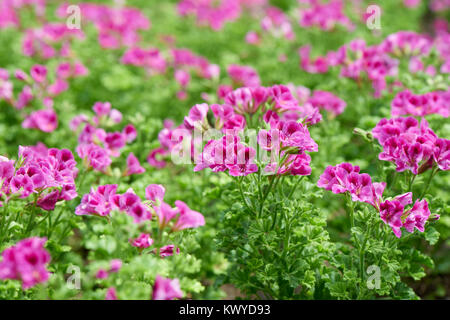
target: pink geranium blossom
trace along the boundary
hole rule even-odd
[[[125,176],[127,176],[135,174],[141,174],[145,172],[145,169],[140,165],[139,161],[133,153],[130,153],[128,157],[127,158],[127,167],[124,173]]]
[[[28,289],[39,283],[46,283],[51,273],[47,269],[47,265],[51,259],[50,255],[44,247],[47,239],[45,238],[31,237],[18,242],[13,246],[6,249],[2,252],[2,260],[0,263],[0,279],[16,279],[21,281],[23,289]]]
[[[162,276],[157,275],[153,286],[152,299],[155,300],[172,300],[178,298],[182,298],[183,294],[180,288],[179,279],[171,279],[160,277]]]
[[[117,297],[116,289],[113,287],[109,287],[111,288],[108,288],[106,293],[105,300],[115,300],[119,299]]]
[[[168,256],[172,256],[174,253],[179,254],[180,252],[180,248],[176,248],[176,251],[174,245],[166,245],[168,246],[161,247],[159,251],[160,257],[163,258]]]
[[[82,198],[80,205],[77,206],[75,210],[75,214],[80,215],[88,215],[109,216],[111,211],[115,208],[112,202],[113,198],[116,194],[117,189],[117,185],[100,185],[97,189],[91,188],[90,194],[85,194]]]
[[[57,128],[58,124],[58,118],[56,114],[53,110],[39,110],[32,113],[22,122],[22,127],[32,129],[38,129],[44,132],[52,132]]]
[[[141,250],[149,247],[153,244],[153,240],[150,236],[150,235],[145,233],[141,233],[139,237],[135,239],[131,239],[130,241],[132,245],[132,246],[136,247]]]

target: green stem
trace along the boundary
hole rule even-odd
[[[242,177],[238,179],[238,184],[241,197],[244,204],[249,211],[255,214],[256,214],[255,210],[253,210],[247,202],[245,198],[244,193],[242,187],[242,181],[244,180],[244,176],[242,176]]]
[[[436,166],[435,168],[434,166],[427,181],[425,188],[421,194],[419,198],[420,199],[422,199],[428,190],[433,177],[438,171],[438,167]]]
[[[302,180],[303,180],[304,176],[301,176],[293,187],[287,198],[287,199],[291,199],[291,198],[295,191],[298,186]]]
[[[350,223],[352,229],[354,226],[354,204],[349,193],[346,193],[347,202],[347,206],[350,210],[349,209]]]

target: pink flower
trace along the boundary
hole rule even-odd
[[[317,108],[322,108],[326,110],[334,115],[338,115],[342,113],[346,106],[346,102],[329,92],[316,90],[313,94],[307,101]]]
[[[55,190],[37,200],[37,206],[45,210],[50,211],[54,210],[55,208],[56,203],[60,198],[60,192],[59,190]]]
[[[113,273],[117,272],[121,269],[122,265],[122,261],[119,259],[112,259],[110,263],[110,268],[109,272],[113,272]]]
[[[176,209],[174,209],[169,205],[166,203],[161,201],[159,205],[154,207],[156,215],[158,220],[159,228],[162,229],[173,219],[177,216],[178,213]]]
[[[116,124],[121,122],[122,120],[122,113],[116,109],[111,109],[110,113],[109,114],[109,118]],[[129,135],[125,132],[129,131],[131,131],[133,130],[129,128],[127,129],[128,126],[124,128],[123,132],[125,135]],[[134,140],[132,137],[134,135],[130,134],[130,137],[127,137],[127,142],[130,142]]]
[[[3,258],[0,264],[0,279],[16,279],[22,281],[22,285],[23,289],[28,289],[39,283],[46,283],[50,274],[46,267],[51,258],[49,253],[44,248],[47,239],[45,238],[31,237],[20,241],[13,246],[6,249],[1,253]]]
[[[178,231],[188,228],[194,228],[205,225],[205,220],[202,214],[198,212],[192,210],[183,202],[178,200],[174,202],[177,209],[177,213],[179,213],[179,216],[175,224],[171,230]]]
[[[430,215],[430,210],[429,212],[428,204],[426,200],[416,200],[412,208],[408,212],[408,214],[403,225],[408,232],[413,232],[415,228],[421,232],[425,232],[424,231],[425,224],[428,219]]]
[[[107,133],[104,141],[106,148],[112,156],[119,156],[120,154],[120,150],[124,147],[126,143],[126,139],[125,135],[120,132],[114,132],[112,133]]]
[[[141,174],[146,171],[145,170],[140,164],[138,159],[135,157],[133,153],[132,154],[131,152],[127,158],[127,168],[124,173],[125,176],[128,176],[134,174]]]
[[[98,171],[104,172],[109,165],[110,165],[112,161],[109,156],[107,151],[96,144],[91,143],[89,144],[80,144],[76,149],[78,156],[83,159],[88,167],[92,167],[94,169]]]
[[[231,86],[225,85],[219,85],[218,89],[217,90],[217,95],[219,99],[224,99],[227,95],[229,93],[234,90],[233,89]]]
[[[254,87],[260,86],[260,79],[258,74],[253,68],[249,66],[244,66],[231,64],[227,69],[229,75],[232,80],[237,86]]]
[[[22,70],[18,69],[15,71],[15,75],[16,79],[20,80],[21,81],[28,82],[29,80],[29,76]],[[6,80],[5,78],[4,80]]]
[[[133,189],[129,188],[124,194],[120,195],[118,194],[114,196],[112,201],[116,207],[123,211],[128,215],[134,218],[134,223],[140,223],[147,220],[151,220],[152,215],[147,206],[142,203],[140,198],[134,193]]]
[[[380,216],[383,221],[391,227],[395,235],[399,238],[401,237],[401,232],[400,228],[402,227],[402,220],[401,218],[403,214],[404,207],[400,201],[391,201],[387,200],[380,204]]]
[[[183,0],[178,2],[177,9],[178,14],[182,16],[193,15],[197,18],[197,23],[200,25],[207,25],[216,31],[222,29],[226,21],[232,21],[238,18],[241,12],[240,0],[219,0],[215,2],[198,0]]]
[[[111,109],[111,103],[107,102],[96,102],[93,107],[94,112],[96,113],[98,117],[106,116],[110,113]]]
[[[153,288],[152,299],[155,300],[172,300],[178,298],[182,298],[183,294],[181,291],[179,281],[178,279],[170,279],[161,277],[157,274]]]
[[[298,53],[300,57],[300,67],[309,73],[325,73],[328,71],[329,65],[327,58],[323,57],[318,57],[313,61],[312,62],[310,58],[310,54],[311,46],[307,45],[300,48],[299,47]]]
[[[258,171],[258,166],[254,162],[254,158],[257,152],[252,148],[246,147],[242,145],[238,147],[236,157],[237,155],[237,162],[234,164],[230,164],[226,166],[228,167],[230,176],[244,176]]]
[[[106,293],[105,300],[117,300],[117,296],[116,289],[113,287],[109,287],[111,288],[108,288]]]
[[[70,122],[69,126],[72,131],[77,131],[77,130],[82,123],[87,123],[89,119],[86,115],[82,114],[81,115],[75,116]]]
[[[249,31],[246,35],[245,37],[245,41],[249,44],[256,45],[260,42],[260,38],[257,32],[251,31]]]
[[[400,172],[402,171],[409,170],[415,174],[419,174],[431,167],[437,138],[434,132],[428,127],[428,123],[423,118],[420,127],[416,119],[409,117],[408,118],[382,119],[372,131],[373,135],[380,143],[383,147],[383,151],[379,155],[379,160],[390,161],[396,163],[396,170]]]
[[[198,125],[201,126],[206,120],[207,113],[209,109],[209,108],[208,104],[204,103],[202,104],[197,104],[193,106],[190,110],[188,115],[184,119],[184,124],[188,129],[192,129]]]
[[[114,209],[113,198],[116,194],[117,189],[117,185],[116,184],[112,185],[103,185],[99,186],[96,191],[93,187],[89,194],[85,194],[82,198],[80,205],[76,206],[75,213],[77,215],[88,215],[109,216],[111,211]]]
[[[299,108],[298,102],[292,94],[288,87],[283,85],[273,85],[269,90],[269,95],[272,99],[274,105],[273,107],[274,111],[280,112],[284,112],[289,111],[298,110]]]
[[[71,200],[77,196],[74,179],[78,172],[75,161],[71,152],[65,148],[61,150],[52,148],[48,149],[44,146],[39,144],[35,147],[25,147],[19,146],[19,153],[20,165],[11,177],[3,183],[3,188],[9,192],[17,194],[22,198],[28,197],[32,193],[40,194],[37,200],[37,205],[46,210],[53,210],[57,201],[62,200]],[[5,166],[5,162],[2,162],[1,168]],[[5,173],[11,173],[9,168]]]
[[[450,170],[450,140],[446,139],[436,139],[435,146],[433,154],[433,158],[436,163],[441,170],[446,171]]]
[[[430,212],[428,206],[427,200],[416,200],[412,208],[407,210],[404,209],[405,206],[412,203],[412,194],[411,192],[395,197],[392,201],[388,200],[380,204],[380,216],[383,221],[391,227],[395,235],[399,238],[401,237],[401,227],[404,227],[408,232],[412,233],[415,228],[421,232],[424,232],[425,224],[430,216]]]
[[[174,253],[179,254],[181,249],[177,248],[174,251],[175,247],[174,245],[166,245],[168,246],[161,247],[159,251],[160,257],[165,258],[163,257],[172,256]]]
[[[189,83],[191,78],[189,73],[184,70],[180,69],[179,69],[175,71],[175,76],[174,74],[175,79],[180,85],[181,87],[185,88],[187,87]]]
[[[58,118],[56,114],[53,110],[39,110],[34,112],[25,119],[22,123],[22,127],[32,129],[38,129],[44,132],[52,132],[57,128],[58,124]]]
[[[317,183],[318,187],[319,187],[337,194],[339,193],[343,193],[347,191],[347,178],[349,174],[354,173],[359,173],[360,169],[359,166],[354,166],[349,163],[342,163],[335,166],[328,166],[320,177]]]
[[[269,90],[263,87],[252,87],[254,88],[247,87],[243,87],[235,90],[227,94],[225,98],[225,103],[229,105],[233,106],[235,111],[240,114],[252,114],[256,113],[261,106],[266,102],[269,97]]]
[[[310,7],[300,10],[300,19],[299,23],[301,27],[319,27],[320,29],[328,31],[334,29],[337,25],[341,25],[345,27],[349,31],[355,28],[350,19],[345,15],[344,10],[344,2],[341,0],[332,0],[326,3],[322,3],[319,1],[309,1]]]
[[[391,114],[394,116],[404,115],[423,116],[431,114],[439,114],[445,117],[450,117],[450,106],[448,103],[448,96],[450,91],[441,91],[431,92],[421,95],[417,95],[408,90],[403,91],[398,93],[391,103]]]
[[[156,148],[150,152],[147,158],[147,162],[148,162],[150,166],[158,168],[164,168],[166,165],[166,161],[162,160],[158,160],[157,157],[159,155],[164,156],[168,155],[168,152],[163,148]]]
[[[65,91],[69,88],[69,84],[65,80],[61,79],[56,79],[55,83],[51,84],[47,89],[48,93],[52,96],[56,96]]]
[[[38,82],[39,83],[44,82],[47,76],[47,69],[46,67],[42,65],[36,64],[31,69],[30,74],[34,81]]]
[[[129,143],[135,140],[137,136],[137,131],[135,127],[131,124],[128,124],[122,131],[122,133],[125,137],[126,142]]]
[[[420,4],[421,0],[403,0],[404,5],[409,8],[414,8],[416,7]]]
[[[294,121],[279,121],[274,129],[279,130],[279,135],[282,148],[288,148],[295,149],[298,154],[304,151],[317,152],[318,150],[318,146],[316,142],[310,137],[310,134],[306,126],[303,125]]]
[[[108,278],[108,274],[109,275],[107,271],[103,269],[99,269],[97,272],[95,277],[98,279],[104,279]]]
[[[153,239],[151,238],[149,234],[143,233],[141,233],[139,237],[135,239],[132,239],[131,242],[132,246],[136,247],[142,250],[143,249],[150,247],[153,243]]]
[[[153,184],[146,186],[145,193],[146,199],[154,202],[161,201],[163,201],[164,196],[165,192],[165,188],[161,185]]]

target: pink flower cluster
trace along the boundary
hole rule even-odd
[[[323,3],[319,0],[304,0],[299,2],[307,3],[309,7],[300,9],[300,17],[299,24],[303,27],[311,27],[316,26],[323,30],[329,31],[334,29],[338,25],[342,25],[348,30],[352,31],[355,27],[349,18],[344,13],[344,2],[341,0],[331,0],[326,3]]]
[[[309,73],[324,73],[328,72],[330,64],[326,57],[316,57],[315,59],[311,59],[311,45],[305,45],[299,48],[298,52],[300,59],[300,67],[304,70]]]
[[[48,23],[39,28],[26,30],[22,45],[22,53],[26,56],[32,57],[36,56],[46,60],[55,57],[62,57],[69,58],[73,53],[71,50],[71,42],[75,39],[84,39],[85,37],[83,32],[78,29],[69,29],[65,23]],[[60,50],[56,48],[60,46]]]
[[[256,87],[260,86],[260,78],[257,72],[252,67],[248,66],[244,66],[233,64],[228,66],[227,72],[233,83],[235,87],[239,87],[243,86],[248,87]]]
[[[287,16],[283,13],[284,12],[276,7],[270,6],[265,9],[265,15],[261,21],[261,27],[264,32],[270,32],[273,36],[278,37],[283,37],[288,40],[292,40],[296,37],[292,29],[292,26]]]
[[[170,51],[172,58],[172,64],[175,71],[174,74],[175,81],[179,84],[180,90],[177,94],[178,99],[183,100],[187,98],[187,89],[191,79],[191,74],[206,79],[217,79],[220,74],[220,68],[218,65],[210,63],[207,59],[194,53],[190,50],[185,48],[174,48]]]
[[[149,74],[162,74],[166,72],[167,67],[167,63],[159,49],[155,48],[147,48],[133,47],[128,49],[124,54],[121,59],[121,63],[127,65],[132,65],[140,67],[146,69]]]
[[[364,73],[371,82],[375,92],[374,95],[379,98],[381,92],[387,88],[386,79],[387,76],[393,76],[397,75],[398,69],[398,60],[391,58],[388,53],[383,50],[381,46],[366,46],[365,41],[356,39],[344,45],[335,52],[329,52],[326,57],[320,57],[310,63],[309,56],[309,47],[303,47],[299,49],[301,67],[308,72],[313,73],[323,73],[327,72],[329,67],[336,66],[341,66],[340,76],[355,79],[359,84]]]
[[[195,151],[194,150],[194,142],[192,138],[191,132],[193,131],[193,127],[186,127],[186,125],[189,125],[189,121],[185,119],[184,123],[175,128],[173,121],[169,120],[164,120],[164,128],[159,132],[158,137],[161,146],[151,150],[147,157],[147,161],[150,166],[158,168],[162,168],[166,166],[165,158],[170,155],[172,151],[183,147],[182,143],[186,137],[186,139],[191,139],[191,152]],[[198,122],[197,118],[193,118],[196,120],[189,120],[192,122]],[[192,108],[195,110],[197,105]],[[197,111],[192,111],[193,113]]]
[[[330,92],[317,90],[313,92],[312,96],[308,98],[307,103],[310,103],[314,108],[323,109],[329,112],[335,116],[341,114],[344,110],[346,106],[346,102]]]
[[[450,116],[450,90],[444,91],[438,91],[426,93],[421,95],[413,93],[407,89],[400,92],[396,95],[391,104],[391,112],[392,116],[410,115],[422,117],[431,114],[439,114],[446,118]]]
[[[207,112],[211,109],[215,118],[215,127],[221,131],[236,129],[243,129],[245,125],[245,119],[242,115],[235,113],[233,107],[229,105],[224,105],[214,104],[210,106],[206,103],[194,105],[191,109],[180,126],[174,128],[174,123],[169,120],[164,120],[164,127],[157,136],[161,146],[155,149],[151,150],[147,158],[148,163],[153,167],[162,168],[167,164],[163,159],[158,159],[158,157],[167,157],[173,151],[183,147],[182,142],[186,139],[190,139],[191,147],[191,156],[195,151],[194,146],[196,142],[193,136],[193,130],[196,128],[202,131],[210,128],[207,118]]]
[[[420,124],[415,118],[411,117],[401,118],[382,119],[371,132],[383,147],[383,151],[379,155],[380,160],[395,162],[397,172],[409,170],[416,175],[422,173],[436,165],[440,170],[447,171],[450,167],[450,140],[438,138],[428,125],[427,121],[423,118]]]
[[[378,210],[382,199],[382,194],[386,186],[385,182],[377,183],[373,183],[370,175],[365,173],[361,174],[359,166],[354,166],[349,163],[342,163],[335,166],[328,166],[320,177],[317,183],[318,187],[323,188],[336,194],[348,192],[351,196],[353,201],[365,202],[373,206]]]
[[[172,300],[178,298],[182,298],[183,294],[180,288],[179,279],[174,279],[164,278],[158,275],[157,275],[153,286],[152,299],[155,300]]]
[[[56,202],[63,200],[68,201],[74,199],[77,195],[76,188],[74,180],[78,173],[76,166],[76,162],[70,150],[64,149],[60,150],[54,148],[48,149],[44,146],[38,147],[25,147],[19,146],[19,153],[18,168],[14,168],[14,162],[7,160],[0,160],[0,180],[2,183],[0,193],[0,200],[3,194],[7,200],[13,196],[18,196],[24,199],[32,194],[37,194],[36,204],[43,209],[49,211],[54,209]]]
[[[234,147],[227,147],[228,140],[211,140],[206,150],[205,158],[195,156],[195,146],[202,141],[193,141],[193,129],[203,132],[213,127],[228,135],[231,131],[233,136],[248,125],[245,116],[252,116],[259,111],[264,121],[272,126],[274,130],[280,121],[286,121],[294,122],[300,119],[307,125],[315,124],[322,119],[318,108],[323,108],[335,114],[341,112],[345,106],[345,102],[328,92],[318,91],[310,99],[309,92],[301,93],[304,105],[300,106],[298,101],[287,86],[281,85],[275,85],[271,87],[244,87],[231,91],[227,89],[223,91],[224,103],[209,105],[205,103],[195,105],[191,108],[182,125],[175,128],[173,122],[168,120],[164,121],[164,129],[159,133],[158,138],[161,146],[151,151],[147,159],[150,165],[159,168],[165,167],[166,163],[163,159],[158,159],[159,156],[166,157],[173,151],[179,151],[178,148],[182,148],[183,138],[191,139],[191,153],[193,161],[199,161],[197,169],[201,170],[214,164],[209,162],[215,158],[208,159],[215,153],[214,148],[221,149],[221,145],[236,151],[229,155],[218,153],[217,163],[221,171],[226,171],[223,166],[225,158],[228,165],[245,165],[240,168],[243,172],[232,170],[231,174],[236,175],[247,174],[254,170],[253,161],[253,148],[247,149],[240,143],[233,143]],[[214,121],[212,126],[208,122],[208,113],[210,109],[213,113]],[[307,154],[300,159],[308,159]]]
[[[427,200],[417,200],[410,209],[405,209],[405,206],[412,203],[412,193],[410,192],[397,196],[394,199],[385,201],[380,204],[380,216],[383,221],[390,226],[397,238],[401,238],[401,227],[405,228],[406,231],[410,233],[414,232],[414,228],[424,233],[425,224],[430,216],[430,212],[428,206]]]
[[[202,214],[189,208],[184,202],[179,200],[175,201],[175,209],[163,201],[165,192],[165,189],[162,185],[148,185],[146,189],[146,198],[151,201],[153,208],[155,211],[158,222],[159,228],[163,229],[167,227],[171,224],[171,231],[178,231],[189,228],[196,228],[205,225],[205,220]]]
[[[110,266],[108,270],[102,268],[98,270],[95,277],[98,279],[104,279],[108,278],[111,273],[116,273],[121,269],[122,265],[122,261],[119,259],[112,259],[110,262]]]
[[[46,108],[34,111],[27,115],[24,111],[21,112],[25,115],[25,119],[22,124],[23,128],[37,129],[44,132],[52,132],[58,127],[58,119],[57,115],[53,109],[53,98],[60,94],[68,89],[69,85],[67,79],[84,75],[88,72],[81,63],[76,62],[74,63],[61,63],[57,68],[56,79],[53,83],[49,83],[48,78],[48,71],[46,66],[37,64],[32,67],[29,75],[21,70],[15,70],[15,78],[25,84],[16,99],[13,93],[14,86],[13,83],[9,78],[9,71],[0,68],[0,98],[18,110],[22,110],[37,100]]]
[[[83,20],[92,22],[98,30],[98,41],[103,48],[113,49],[117,49],[123,46],[131,47],[138,43],[140,39],[138,32],[140,30],[148,30],[150,27],[150,22],[141,11],[135,8],[126,7],[116,8],[110,7],[103,5],[88,3],[77,3],[80,9]],[[67,18],[67,8],[69,4],[63,4],[58,9],[58,16],[61,18]]]
[[[442,30],[434,40],[428,36],[408,31],[400,31],[386,37],[381,44],[377,45],[369,46],[361,39],[356,39],[334,51],[329,52],[325,56],[321,56],[311,59],[310,54],[311,48],[308,44],[299,49],[300,63],[300,67],[304,70],[310,73],[327,73],[330,67],[340,66],[340,76],[355,79],[359,86],[365,75],[371,83],[374,90],[375,97],[380,97],[383,90],[387,89],[386,77],[396,77],[398,73],[399,58],[405,57],[410,59],[410,72],[424,71],[432,75],[436,74],[436,68],[433,64],[425,68],[421,60],[422,57],[426,57],[434,46],[440,55],[440,72],[445,73],[450,72],[450,51],[447,49],[450,42],[450,34]]]
[[[20,10],[23,8],[32,7],[36,16],[40,18],[44,17],[46,6],[46,0],[24,0],[20,1],[14,0],[2,0],[0,3],[0,28],[13,27],[20,27],[22,23],[20,19]]]
[[[448,0],[432,0],[429,5],[430,5],[430,9],[433,11],[437,11],[437,12],[449,10],[450,8],[450,1]]]
[[[388,35],[385,40],[381,43],[380,48],[383,52],[392,54],[396,56],[408,55],[411,56],[421,56],[429,54],[430,51],[433,45],[433,41],[429,36],[420,34],[410,31],[399,31],[399,32]]]
[[[270,152],[270,163],[266,166],[265,171],[273,174],[284,175],[311,175],[310,163],[311,159],[309,155],[304,152],[318,152],[318,144],[311,138],[307,127],[295,121],[270,121],[271,130],[260,130],[258,134],[258,143],[261,148]]]
[[[422,232],[424,231],[424,226],[430,215],[427,200],[417,200],[411,209],[405,210],[405,206],[412,203],[412,193],[410,192],[398,196],[391,200],[383,200],[382,194],[386,186],[386,182],[377,183],[373,183],[370,175],[363,173],[359,173],[360,168],[349,163],[342,163],[335,166],[328,166],[320,177],[317,183],[319,187],[337,194],[344,193],[350,194],[352,201],[364,202],[370,204],[380,213],[380,217],[385,223],[391,227],[395,235],[399,238],[401,237],[401,227],[404,227],[408,232],[412,233],[415,228]]]
[[[147,70],[150,75],[159,74],[164,74],[170,66],[174,68],[174,78],[182,89],[177,93],[177,97],[181,100],[185,99],[187,96],[186,90],[191,79],[191,74],[207,79],[214,79],[219,77],[220,71],[219,66],[212,64],[204,57],[194,54],[191,50],[183,48],[174,48],[170,49],[170,58],[165,58],[162,52],[156,48],[148,48],[146,49],[135,46],[125,52],[121,59],[121,63],[141,67]]]
[[[220,69],[218,65],[212,64],[204,57],[198,55],[194,53],[190,50],[185,48],[174,48],[170,51],[172,58],[172,63],[175,70],[181,70],[190,71],[194,72],[198,76],[207,79],[218,78],[220,73]]]
[[[96,190],[92,187],[89,194],[85,194],[82,198],[80,205],[78,205],[75,211],[75,215],[96,215],[102,217],[108,217],[113,210],[124,212],[133,218],[135,223],[140,223],[144,221],[151,220],[152,214],[150,210],[135,193],[132,189],[128,189],[125,193],[121,194],[116,193],[117,191],[117,185],[101,185]]]
[[[265,34],[269,34],[276,38],[280,38],[282,37],[290,41],[294,39],[295,35],[293,31],[292,25],[287,15],[283,11],[276,7],[272,6],[268,6],[260,5],[259,11],[254,13],[260,15],[260,11],[263,15],[260,22],[261,32],[249,31],[246,35],[246,42],[253,45],[258,45],[261,40],[261,36]]]
[[[117,110],[112,108],[110,102],[96,102],[93,107],[95,115],[92,119],[83,114],[74,117],[70,123],[70,127],[73,131],[77,131],[82,124],[84,125],[80,132],[78,140],[79,144],[76,149],[79,157],[83,159],[85,166],[101,172],[105,172],[112,162],[111,157],[119,157],[121,150],[128,143],[133,142],[137,136],[137,131],[133,125],[129,124],[120,131],[110,132],[105,131],[102,127],[117,124],[122,121],[122,114]],[[124,171],[124,175],[138,174],[145,171],[140,165],[138,160],[131,152],[127,160],[127,169]]]
[[[205,146],[201,154],[197,160],[194,171],[199,171],[208,168],[212,169],[215,172],[223,172],[228,170],[229,174],[233,176],[244,176],[258,171],[258,167],[254,162],[256,151],[252,148],[246,146],[240,142],[239,136],[235,135],[226,135],[222,138],[217,140],[210,140]]]
[[[2,253],[2,260],[0,263],[0,279],[4,280],[9,279],[21,280],[23,289],[28,289],[40,283],[46,283],[51,273],[47,269],[47,265],[51,259],[50,255],[44,247],[47,240],[46,238],[31,237],[20,241],[14,245],[6,249]]]
[[[145,233],[141,233],[138,237],[134,239],[130,239],[130,241],[131,245],[137,248],[138,248],[139,252],[141,252],[145,249],[151,246],[154,242],[150,234]],[[161,258],[167,257],[168,256],[172,256],[174,253],[179,254],[181,249],[177,248],[176,247],[176,251],[174,245],[167,245],[160,248],[159,249],[159,254]],[[154,249],[153,252],[157,253],[157,249]]]
[[[204,25],[209,26],[214,30],[218,30],[222,29],[225,23],[237,19],[241,13],[240,0],[219,0],[215,1],[211,0],[181,0],[177,6],[178,15],[184,16],[191,15],[195,16],[199,25]]]
[[[165,190],[161,185],[149,185],[146,189],[146,198],[151,202],[152,206],[148,207],[132,189],[128,189],[124,194],[117,194],[117,185],[104,185],[98,187],[96,191],[93,187],[89,194],[85,194],[76,209],[74,214],[81,215],[96,215],[102,217],[106,217],[110,215],[111,211],[116,210],[123,212],[134,218],[134,223],[140,223],[152,219],[152,209],[156,214],[160,229],[166,228],[172,220],[173,224],[170,230],[177,231],[189,228],[195,228],[204,225],[205,221],[203,216],[198,212],[191,210],[184,202],[177,200],[175,203],[176,208],[172,208],[163,201]],[[150,240],[145,237],[141,239],[136,239],[137,246],[146,241],[150,244]]]

